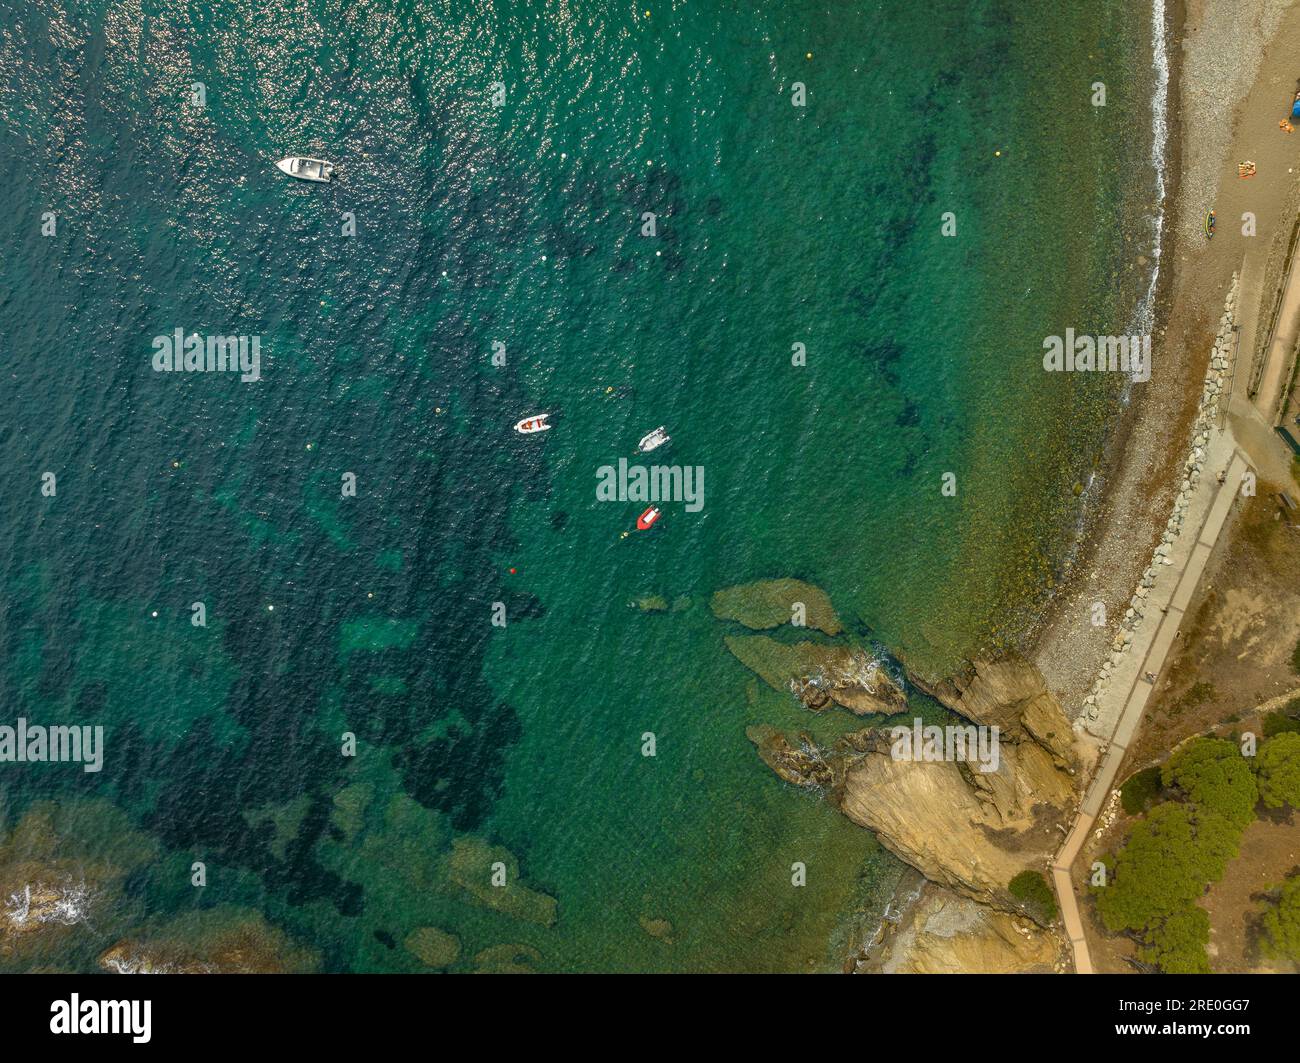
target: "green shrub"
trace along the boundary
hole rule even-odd
[[[1143,813],[1154,804],[1162,791],[1161,770],[1158,765],[1139,770],[1121,785],[1121,804],[1127,814],[1136,815]]]
[[[1154,807],[1133,829],[1123,850],[1118,855],[1108,887],[1097,891],[1098,910],[1107,929],[1113,932],[1124,930],[1152,931],[1169,917],[1191,906],[1209,883],[1220,879],[1228,861],[1236,856],[1241,831],[1227,818],[1207,809],[1180,802],[1165,802]]]
[[[1258,789],[1251,763],[1241,753],[1239,746],[1232,741],[1216,738],[1198,738],[1189,742],[1177,751],[1164,766],[1161,776],[1165,785],[1178,788],[1192,802],[1224,817],[1240,830],[1255,819],[1254,809],[1259,799]]]
[[[1283,885],[1278,901],[1264,913],[1262,921],[1264,947],[1266,952],[1300,964],[1300,876],[1293,876]]]
[[[1057,916],[1056,899],[1052,889],[1040,871],[1026,870],[1015,876],[1009,884],[1009,891],[1029,909],[1042,922],[1051,923]]]
[[[1297,641],[1296,646],[1292,653],[1291,662],[1293,670],[1296,674],[1300,674],[1300,641]]]
[[[1268,808],[1276,809],[1288,805],[1294,808],[1300,808],[1300,733],[1288,731],[1267,739],[1259,748],[1257,769],[1259,774],[1258,784],[1260,796]]]
[[[1139,950],[1138,957],[1145,962],[1157,965],[1163,972],[1173,974],[1209,974],[1210,968],[1206,947],[1209,941],[1210,925],[1208,914],[1196,905],[1190,905],[1165,918],[1144,936],[1145,945]]]

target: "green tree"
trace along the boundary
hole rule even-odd
[[[1164,973],[1189,974],[1208,974],[1210,969],[1206,947],[1209,941],[1210,923],[1208,914],[1195,904],[1175,912],[1154,926],[1145,936],[1146,945],[1139,950],[1139,959],[1158,965]]]
[[[1142,821],[1135,825],[1123,850],[1118,855],[1110,885],[1098,891],[1098,909],[1108,930],[1148,930],[1177,912],[1186,909],[1203,893],[1207,884],[1221,877],[1228,861],[1236,855],[1240,831],[1230,820],[1210,810],[1179,802],[1168,802],[1155,806]]]
[[[1289,878],[1283,885],[1278,902],[1264,913],[1262,921],[1265,950],[1272,954],[1300,964],[1300,875]]]
[[[1300,808],[1300,733],[1284,732],[1267,739],[1260,747],[1258,756],[1259,792],[1266,806],[1274,809],[1289,805],[1293,808]]]
[[[1258,788],[1251,765],[1232,741],[1215,738],[1198,738],[1188,743],[1175,753],[1163,768],[1162,777],[1166,786],[1177,787],[1193,802],[1224,817],[1241,830],[1256,818],[1254,810],[1259,797]]]

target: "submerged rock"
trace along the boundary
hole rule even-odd
[[[811,642],[783,643],[767,636],[727,636],[724,640],[729,651],[776,690],[790,691],[811,710],[820,711],[834,702],[859,715],[897,713],[906,709],[906,695],[886,669],[865,650],[841,645]]]
[[[283,931],[269,923],[259,912],[228,906],[190,913],[172,920],[152,930],[146,930],[119,941],[100,955],[98,964],[106,971],[125,974],[156,974],[236,973],[253,974],[310,973],[319,967],[319,956],[315,951],[298,945]]]
[[[557,902],[555,898],[522,884],[518,862],[505,847],[491,845],[482,839],[472,836],[456,837],[444,861],[445,872],[450,881],[480,904],[516,918],[546,926],[554,925],[557,917]],[[504,876],[504,885],[494,885],[493,880],[499,876]]]
[[[405,948],[427,966],[433,968],[444,968],[453,965],[459,957],[461,948],[460,941],[456,936],[434,927],[420,927],[410,933],[404,941]]]
[[[768,629],[791,623],[797,607],[801,606],[805,626],[835,636],[843,630],[827,594],[816,586],[797,579],[775,579],[743,584],[720,590],[713,595],[710,604],[713,614],[720,619],[734,620],[754,630]]]
[[[651,936],[671,943],[671,937],[673,929],[672,923],[665,919],[642,916],[639,920],[640,925],[645,932]]]

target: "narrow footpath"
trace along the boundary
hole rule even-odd
[[[1124,697],[1124,706],[1078,814],[1051,869],[1077,974],[1094,973],[1070,871],[1112,790],[1115,779],[1155,685],[1146,675],[1159,676],[1173,645],[1183,618],[1250,465],[1244,454],[1234,447],[1231,463],[1221,485],[1209,480],[1216,492],[1190,553],[1182,559],[1177,581],[1162,580],[1163,594],[1153,589],[1152,602],[1163,614],[1155,628],[1137,632],[1130,650],[1132,658],[1141,662],[1126,686],[1112,692]]]

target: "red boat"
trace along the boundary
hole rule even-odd
[[[656,506],[650,506],[637,520],[637,530],[648,530],[659,518],[661,514],[661,510]]]

